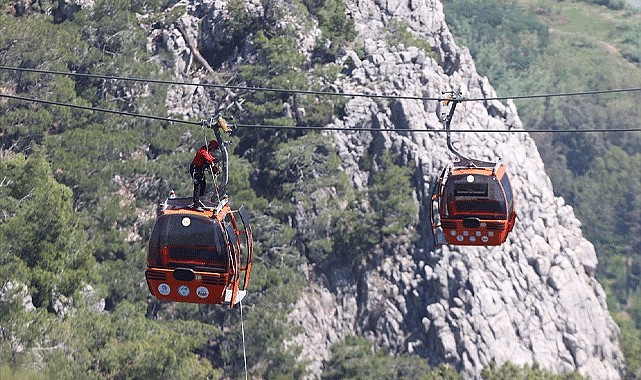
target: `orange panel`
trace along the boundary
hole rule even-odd
[[[224,293],[229,281],[229,275],[216,273],[194,271],[195,275],[194,280],[188,281],[179,281],[174,278],[172,269],[156,268],[148,268],[145,273],[149,290],[154,296],[160,300],[166,301],[196,303],[209,304],[221,304],[224,300]]]
[[[506,240],[509,231],[509,227],[507,221],[487,220],[481,220],[480,226],[476,228],[465,228],[461,219],[442,219],[441,224],[445,238],[448,244],[457,245],[489,246],[500,245]]]

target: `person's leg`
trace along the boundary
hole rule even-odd
[[[199,197],[204,194],[205,185],[204,176],[203,174],[196,171],[193,175],[193,200],[194,206],[198,207],[200,204]]]
[[[201,181],[200,191],[199,195],[202,196],[205,194],[206,188],[206,180],[204,175],[203,174]]]

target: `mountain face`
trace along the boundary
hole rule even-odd
[[[330,346],[355,333],[394,353],[419,355],[434,365],[446,363],[474,378],[493,361],[535,364],[555,372],[577,371],[594,379],[619,379],[625,363],[618,345],[618,328],[607,311],[604,291],[594,277],[597,261],[593,245],[584,238],[571,206],[555,196],[535,144],[524,130],[513,103],[494,100],[462,102],[453,117],[452,128],[478,131],[452,134],[455,146],[465,156],[491,161],[501,158],[507,167],[515,194],[517,223],[507,242],[496,248],[433,246],[429,216],[431,190],[443,168],[455,158],[448,150],[444,134],[429,131],[441,128],[437,101],[354,97],[346,103],[344,115],[336,116],[329,127],[411,129],[416,132],[326,132],[342,161],[342,166],[356,189],[365,189],[372,173],[359,170],[359,162],[365,154],[380,155],[387,151],[398,154],[404,165],[414,170],[416,202],[419,206],[418,242],[402,238],[368,255],[358,270],[338,267],[324,273],[310,266],[306,269],[309,282],[290,315],[292,323],[302,326],[303,332],[292,341],[300,345],[314,375],[320,375],[324,361],[330,357]],[[348,72],[333,83],[335,91],[439,98],[443,91],[459,91],[469,99],[497,96],[487,79],[479,75],[467,49],[457,46],[445,23],[441,2],[434,0],[350,0],[345,3],[358,33],[354,46],[360,46],[362,51],[343,49],[336,59]],[[179,21],[184,27],[170,30],[164,37],[176,56],[176,77],[184,76],[198,57],[189,38],[216,45],[217,20],[225,14],[226,1],[189,5]],[[212,106],[206,94],[177,87],[170,91],[167,102],[173,113],[186,116],[203,115]],[[420,44],[390,42],[390,29],[404,27]],[[300,31],[299,48],[306,54],[319,30]],[[304,228],[315,211],[302,209],[294,225]],[[248,2],[248,12],[262,12],[260,2]],[[495,129],[510,129],[512,133],[484,133]]]

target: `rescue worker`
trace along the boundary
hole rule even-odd
[[[218,169],[214,164],[218,162],[218,160],[214,155],[219,148],[219,143],[215,140],[211,140],[207,146],[203,146],[199,148],[194,157],[190,166],[190,173],[194,184],[193,191],[193,206],[201,211],[204,204],[198,199],[205,194],[206,182],[205,171],[211,168],[214,174],[218,173]]]

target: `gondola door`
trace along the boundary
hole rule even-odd
[[[244,272],[244,280],[241,289],[246,289],[249,283],[253,256],[253,234],[252,227],[249,221],[249,213],[242,205],[238,211],[243,228],[239,230],[240,245],[241,255],[240,270]]]

